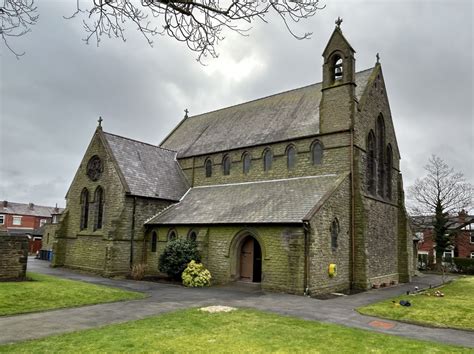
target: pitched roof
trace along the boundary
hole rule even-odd
[[[180,202],[171,206],[147,222],[147,224],[204,224],[255,223],[301,223],[319,201],[339,183],[338,175],[317,176],[233,184],[194,187],[190,189]]]
[[[54,214],[62,213],[64,209],[47,206],[34,205],[33,203],[20,203],[10,202],[4,201],[3,204],[0,204],[0,214],[9,214],[30,216],[45,217],[49,218]]]
[[[474,215],[466,215],[462,217],[458,215],[452,215],[448,217],[446,227],[447,225],[448,230],[454,230],[459,229],[469,224],[474,223]],[[435,219],[435,215],[419,215],[415,216],[411,216],[412,225],[416,230],[433,229],[434,227]]]
[[[186,118],[166,137],[161,146],[178,152],[178,157],[183,157],[204,154],[212,152],[263,144],[317,134],[319,133],[319,106],[321,98],[321,82],[308,86],[288,91],[234,106]],[[356,73],[356,97],[360,99],[373,68]]]
[[[131,195],[172,200],[176,201],[180,199],[188,189],[188,185],[180,168],[176,159],[176,152],[156,146],[108,133],[103,134],[129,189]]]

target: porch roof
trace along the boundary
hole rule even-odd
[[[261,223],[302,223],[317,203],[338,184],[338,175],[327,175],[242,183],[194,187],[189,190],[179,203],[172,205],[148,221],[147,225],[206,224],[238,224]]]

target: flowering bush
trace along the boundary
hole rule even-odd
[[[192,260],[182,274],[183,285],[190,287],[199,287],[210,286],[210,281],[212,277],[210,272],[200,263],[198,263]]]

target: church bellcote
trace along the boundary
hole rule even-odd
[[[354,57],[355,51],[343,35],[340,26],[343,20],[339,18],[336,22],[336,26],[322,55],[324,59],[323,70],[323,89],[328,88],[342,84],[355,83],[355,59]]]
[[[322,98],[320,106],[320,133],[324,133],[336,131],[349,128],[350,126],[355,94],[355,51],[351,46],[342,33],[341,27],[342,19],[338,18],[336,21],[336,26],[324,50],[322,55],[324,59],[323,68],[322,93]]]

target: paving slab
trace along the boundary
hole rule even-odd
[[[256,309],[305,319],[332,323],[384,333],[422,340],[428,340],[474,348],[474,332],[458,330],[426,327],[362,315],[355,311],[355,308],[405,293],[417,286],[421,289],[439,285],[442,277],[435,275],[424,275],[417,277],[411,284],[402,284],[388,288],[376,289],[353,295],[324,300],[295,295],[262,292],[259,288],[245,286],[245,284],[233,284],[200,289],[186,288],[179,285],[119,279],[111,279],[61,268],[50,268],[48,262],[30,259],[28,265],[29,271],[126,289],[144,292],[150,296],[144,299],[79,307],[4,317],[0,317],[0,343],[9,343],[33,339],[90,328],[94,328],[110,324],[145,318],[184,308],[217,305]]]

